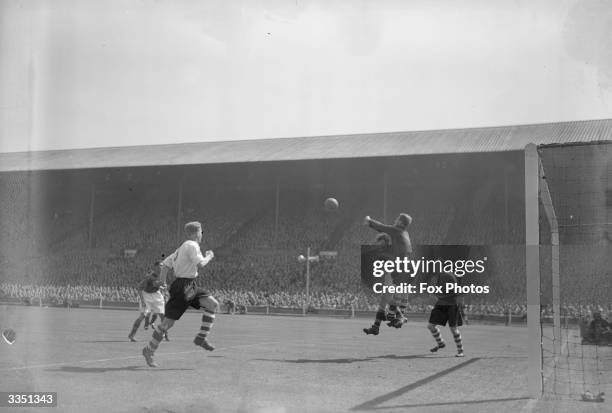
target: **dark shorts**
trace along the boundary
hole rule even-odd
[[[170,297],[165,306],[165,316],[170,319],[175,320],[179,320],[184,313],[190,306],[196,309],[201,308],[199,301],[201,297],[210,297],[212,293],[196,286],[195,279],[181,278],[176,278],[170,287],[169,291]]]
[[[463,325],[463,320],[462,311],[460,305],[442,304],[436,304],[431,312],[429,320],[430,324],[445,326],[448,321],[449,327],[455,327]]]

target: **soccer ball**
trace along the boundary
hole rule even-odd
[[[325,209],[329,211],[338,209],[339,208],[339,204],[337,200],[334,198],[327,198],[324,203]]]

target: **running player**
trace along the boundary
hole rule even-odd
[[[412,218],[408,214],[402,213],[396,218],[394,225],[386,225],[372,219],[368,216],[365,217],[364,224],[377,231],[388,235],[390,239],[390,252],[389,259],[409,257],[412,252],[412,247],[410,238],[407,229],[412,222]],[[369,328],[364,328],[363,331],[368,335],[378,335],[381,322],[389,319],[387,315],[387,305],[393,313],[388,325],[399,329],[407,321],[401,311],[399,304],[395,302],[393,294],[384,293],[380,295],[380,300],[374,324]],[[386,283],[401,281],[398,279],[388,280],[392,276],[385,274]]]
[[[442,293],[436,294],[437,298],[437,302],[431,312],[427,327],[430,331],[436,342],[436,346],[429,350],[433,353],[447,346],[441,336],[438,326],[444,326],[448,323],[449,327],[454,339],[457,349],[456,357],[463,357],[464,355],[461,335],[458,329],[458,327],[463,325],[462,305],[463,305],[461,297],[456,293],[452,291],[446,291],[445,287],[447,283],[457,284],[457,277],[449,273],[433,274],[429,284],[432,285],[442,287]]]
[[[198,271],[203,269],[214,257],[213,252],[209,250],[202,255],[199,244],[202,240],[202,227],[200,222],[188,222],[184,228],[187,240],[173,253],[163,260],[161,270],[161,282],[165,285],[168,269],[174,269],[175,278],[170,287],[170,296],[166,306],[166,317],[160,324],[155,327],[151,340],[147,346],[143,348],[142,353],[149,367],[156,367],[153,356],[163,338],[164,333],[173,326],[190,306],[197,309],[202,308],[204,312],[200,329],[194,340],[194,344],[211,352],[215,348],[208,342],[207,337],[212,327],[220,303],[206,290],[197,287],[196,282]]]
[[[130,333],[128,337],[132,343],[136,341],[134,337],[139,327],[143,320],[147,324],[147,319],[152,313],[154,318],[159,315],[160,318],[163,322],[164,316],[164,298],[160,289],[162,284],[159,278],[161,263],[157,260],[153,265],[152,272],[145,277],[141,282],[138,287],[140,299],[143,307],[140,315],[134,322]],[[166,331],[165,337],[166,341],[169,341]]]

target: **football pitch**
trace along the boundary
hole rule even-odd
[[[8,408],[4,411],[119,412],[230,412],[253,413],[334,412],[397,412],[414,411],[453,412],[610,411],[609,401],[597,404],[568,400],[536,401],[528,398],[527,377],[527,328],[492,325],[469,325],[462,328],[466,357],[455,358],[455,347],[448,328],[441,329],[448,346],[436,354],[428,352],[434,341],[423,323],[410,322],[400,329],[382,328],[379,336],[365,336],[360,330],[372,321],[367,319],[219,314],[210,339],[218,348],[211,353],[194,346],[192,340],[200,326],[200,313],[188,312],[170,331],[170,342],[162,342],[156,356],[157,368],[148,368],[140,352],[150,337],[151,331],[138,330],[136,343],[128,342],[127,335],[138,311],[0,306],[2,327],[14,327],[18,338],[12,346],[0,341],[0,372],[2,391],[21,392],[28,391],[57,392],[58,408]]]

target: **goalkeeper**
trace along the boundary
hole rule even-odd
[[[364,224],[379,232],[387,235],[390,242],[390,246],[387,240],[390,259],[409,257],[412,252],[412,247],[410,238],[407,229],[412,222],[412,218],[408,214],[400,213],[393,225],[386,225],[379,222],[366,216],[364,220]],[[368,335],[378,335],[381,322],[385,320],[389,321],[388,325],[399,329],[407,320],[404,316],[398,304],[394,299],[393,294],[383,293],[381,295],[375,321],[371,327],[362,329]],[[386,283],[390,283],[391,275],[385,274]],[[393,278],[392,282],[398,284],[403,280]],[[387,313],[387,305],[391,313],[388,317]],[[380,241],[378,237],[376,241]]]

